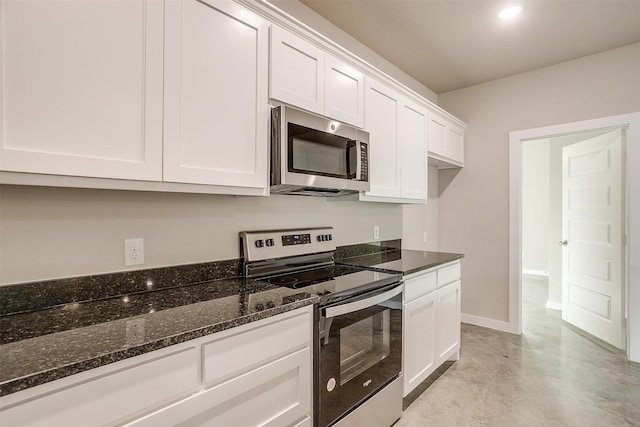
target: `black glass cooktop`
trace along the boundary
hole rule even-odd
[[[283,287],[314,295],[320,295],[322,304],[326,304],[354,296],[378,288],[382,288],[401,281],[401,275],[378,272],[347,266],[333,265],[262,278],[257,280]]]

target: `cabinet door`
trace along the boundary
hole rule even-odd
[[[268,49],[268,25],[266,21],[232,2],[224,1],[168,0],[165,5],[166,32],[164,136],[164,181],[255,188],[267,188],[268,129],[269,113],[267,93]]]
[[[435,300],[435,292],[431,292],[418,298],[411,302],[404,305],[403,317],[404,321],[404,348],[403,352],[404,362],[404,389],[403,396],[407,396],[412,390],[429,376],[436,369],[434,348]]]
[[[365,92],[364,77],[363,73],[329,55],[325,55],[325,92],[324,115],[333,119],[359,127],[364,127],[364,97]]]
[[[438,116],[431,114],[429,118],[428,137],[428,149],[429,153],[437,154],[442,156],[446,156],[446,141],[447,133],[446,122]]]
[[[427,135],[428,121],[426,111],[417,106],[406,102],[401,105],[398,117],[398,142],[401,152],[401,172],[402,180],[401,195],[403,198],[425,200],[427,199]]]
[[[400,158],[397,135],[397,121],[400,95],[383,85],[376,82],[371,79],[367,79],[365,119],[365,129],[370,133],[369,162],[370,191],[365,193],[367,196],[400,197],[400,186],[401,182],[399,166]]]
[[[460,281],[455,282],[436,290],[436,323],[437,327],[436,338],[436,352],[438,365],[450,358],[455,357],[459,349],[460,341]]]
[[[296,352],[230,380],[210,389],[204,390],[199,393],[131,423],[126,426],[144,427],[181,426],[269,426],[274,427],[295,425],[307,421],[311,410],[312,389],[311,380],[311,349],[307,347]]]
[[[271,64],[270,97],[315,113],[323,114],[324,107],[325,55],[323,51],[304,40],[285,30],[276,26],[271,27]]]
[[[464,131],[459,128],[451,126],[448,130],[447,137],[446,156],[452,160],[461,164],[465,163],[464,162]]]
[[[92,177],[145,180],[162,180],[162,115],[163,3],[154,0],[110,1],[34,1],[2,0],[0,6],[2,48],[0,58],[0,94],[2,101],[0,108],[0,169],[6,171]]]
[[[115,365],[98,368],[98,373],[89,371],[78,374],[83,379],[77,379],[69,386],[69,382],[76,377],[65,378],[68,385],[57,390],[46,392],[35,398],[27,399],[15,405],[10,405],[0,413],[0,418],[2,426],[29,426],[33,427],[70,426],[98,426],[111,425],[122,419],[130,418],[133,414],[156,408],[168,401],[181,399],[197,387],[198,379],[198,351],[194,346],[188,345],[178,350],[171,348],[158,352],[138,356],[134,358],[119,362]],[[26,392],[34,392],[35,388]]]

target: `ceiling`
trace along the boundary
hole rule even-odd
[[[505,1],[485,0],[300,0],[307,6],[438,94],[631,44],[640,41],[640,0],[520,0],[525,7],[522,13],[512,21],[501,21],[494,15]]]

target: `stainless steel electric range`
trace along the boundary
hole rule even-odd
[[[319,296],[320,302],[315,309],[314,364],[314,425],[318,427],[358,425],[388,427],[402,415],[401,363],[402,357],[402,276],[337,265],[334,260],[335,245],[332,227],[240,232],[245,277]]]

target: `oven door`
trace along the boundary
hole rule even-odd
[[[403,284],[399,283],[353,300],[345,301],[338,305],[320,309],[319,326],[319,370],[316,383],[316,389],[318,400],[318,410],[317,425],[322,427],[332,425],[401,374],[402,328],[402,296]]]

